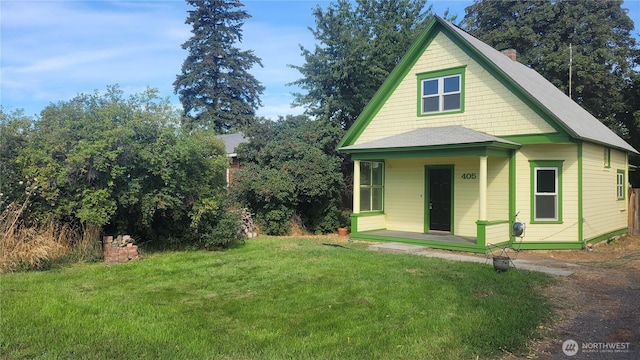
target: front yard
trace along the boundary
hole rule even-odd
[[[90,264],[48,271],[0,275],[0,359],[261,359],[307,358],[326,359],[400,358],[407,359],[470,359],[500,356],[505,352],[525,351],[529,339],[538,336],[538,325],[550,318],[552,307],[540,292],[554,280],[542,274],[519,271],[496,273],[490,265],[452,262],[409,255],[386,254],[366,250],[365,244],[343,243],[338,246],[326,245],[330,238],[273,238],[261,237],[232,250],[217,252],[196,251],[146,254],[143,260],[120,265]]]

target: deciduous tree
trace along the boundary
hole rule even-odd
[[[497,1],[478,0],[468,7],[462,25],[475,36],[498,49],[516,48],[520,62],[530,66],[567,94],[569,90],[570,44],[572,49],[572,98],[595,116],[615,130],[624,125],[620,122],[620,114],[625,111],[624,89],[628,86],[630,75],[634,72],[633,61],[638,54],[637,41],[630,35],[635,26],[623,6],[623,0],[602,1],[596,0],[568,1],[564,0],[552,1],[541,0],[529,1]]]
[[[318,5],[313,11],[316,21],[316,29],[310,29],[318,43],[313,50],[300,47],[305,60],[303,66],[291,66],[301,73],[303,77],[291,83],[305,91],[294,94],[295,98],[294,104],[304,106],[308,115],[327,121],[344,129],[348,129],[422,30],[431,7],[426,7],[426,0],[358,0],[354,3],[346,0],[339,0],[324,9]]]

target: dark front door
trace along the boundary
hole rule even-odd
[[[428,168],[429,194],[429,230],[451,231],[451,207],[452,197],[451,193],[452,179],[452,170],[449,168]]]

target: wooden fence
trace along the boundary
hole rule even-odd
[[[628,220],[629,234],[634,235],[640,235],[640,188],[629,188],[629,205]]]

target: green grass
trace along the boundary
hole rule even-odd
[[[323,245],[323,240],[280,238],[260,238],[236,249],[220,252],[193,251],[149,254],[141,261],[112,266],[101,264],[84,265],[42,272],[5,274],[0,277],[0,359],[280,359],[302,358],[331,359],[471,359],[498,356],[504,351],[516,352],[524,350],[528,339],[536,335],[536,326],[548,318],[552,309],[539,292],[553,280],[544,275],[522,271],[495,272],[490,265],[453,262],[410,255],[387,254],[369,251],[361,244],[347,244],[349,249]]]

